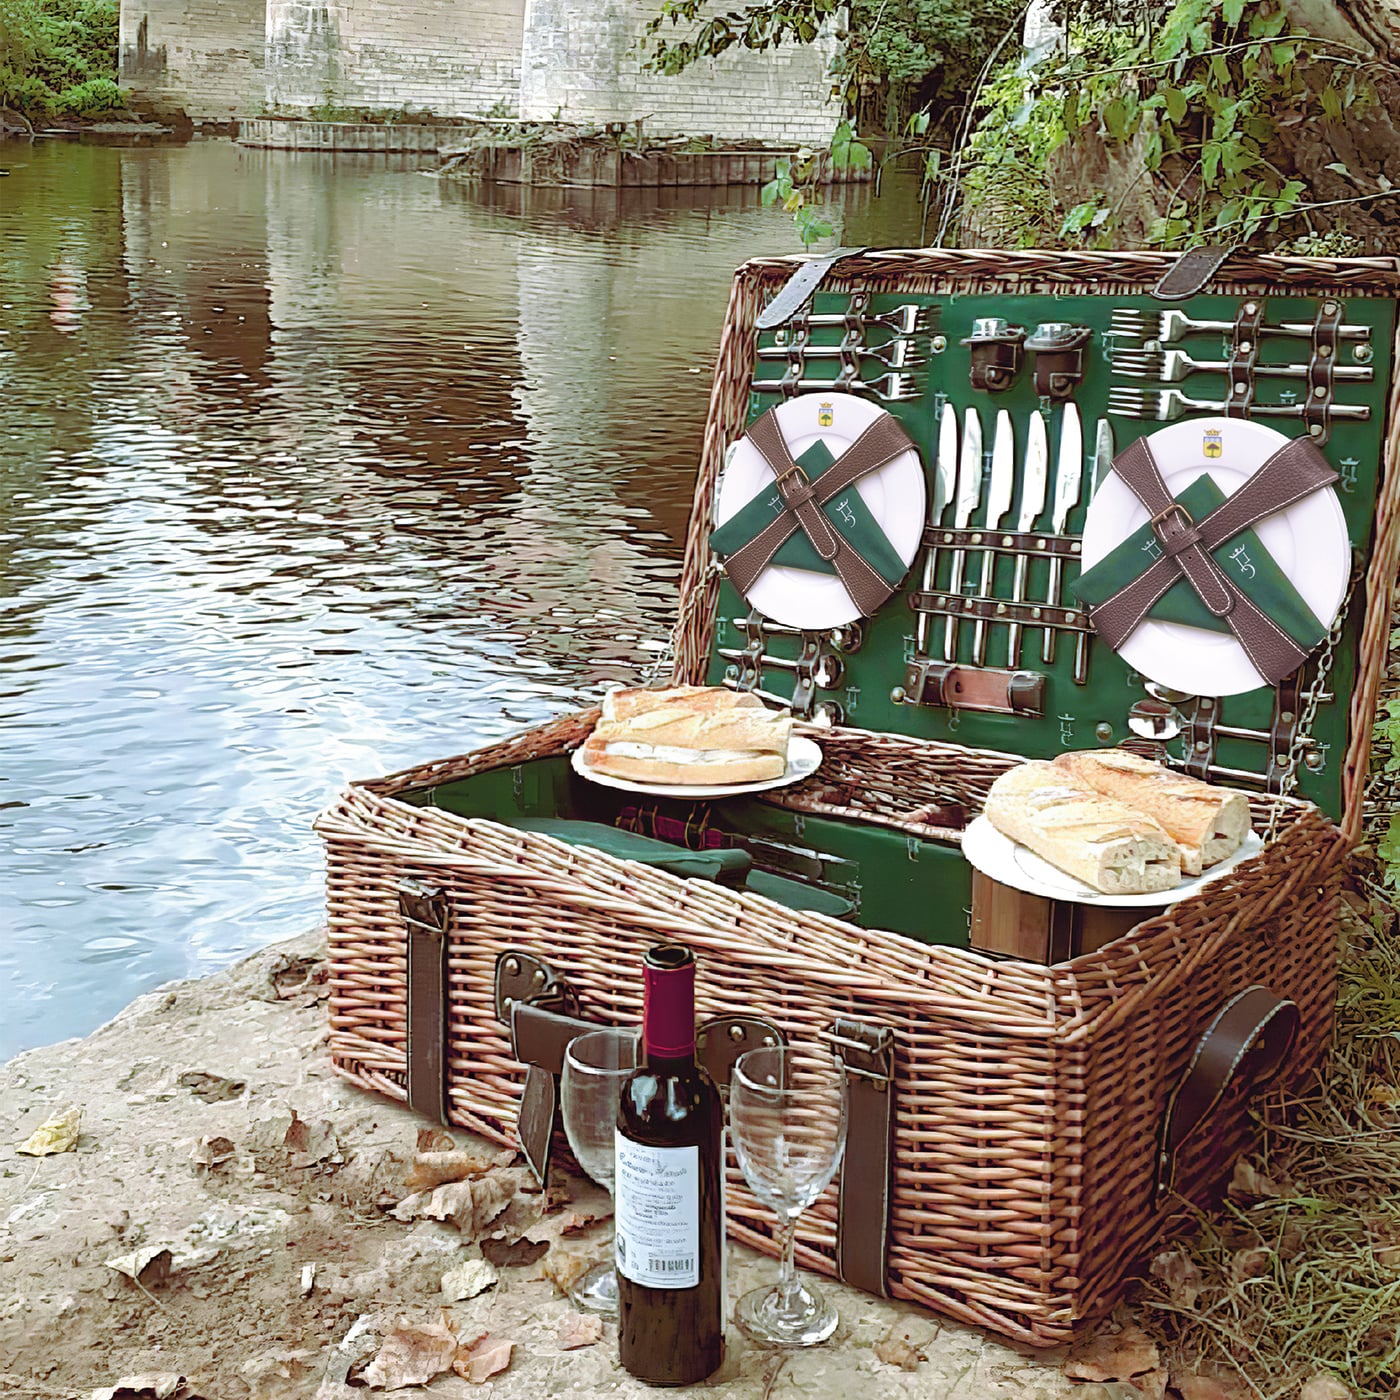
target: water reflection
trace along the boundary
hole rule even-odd
[[[321,910],[320,851],[308,823],[340,782],[460,751],[570,707],[646,663],[668,628],[712,363],[732,268],[755,252],[792,247],[791,225],[748,191],[481,191],[426,178],[413,160],[244,151],[224,141],[179,147],[9,146],[0,214],[0,483],[0,975],[4,988],[0,1054],[90,1029],[142,990],[308,926]]]

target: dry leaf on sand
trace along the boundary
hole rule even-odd
[[[446,1130],[437,1126],[419,1128],[417,1135],[416,1148],[417,1153],[425,1153],[456,1150],[456,1139]]]
[[[396,1329],[386,1336],[377,1354],[362,1374],[362,1378],[371,1388],[391,1390],[417,1385],[425,1385],[437,1376],[451,1369],[458,1352],[457,1337],[443,1325],[433,1324]]]
[[[191,1153],[191,1160],[198,1173],[209,1172],[223,1165],[236,1156],[236,1145],[231,1139],[221,1136],[207,1136],[200,1139]]]
[[[1172,1302],[1178,1306],[1188,1308],[1193,1306],[1201,1290],[1202,1278],[1199,1269],[1186,1253],[1180,1250],[1173,1250],[1160,1253],[1153,1259],[1150,1270],[1152,1276],[1162,1281]]]
[[[484,1260],[468,1260],[458,1267],[444,1273],[441,1279],[441,1290],[444,1297],[449,1303],[470,1300],[497,1283],[498,1275],[491,1262]]]
[[[1266,1175],[1247,1159],[1242,1158],[1236,1161],[1228,1193],[1233,1196],[1260,1199],[1281,1197],[1292,1193],[1292,1184],[1287,1182],[1279,1183]]]
[[[148,1288],[161,1287],[170,1277],[173,1256],[171,1250],[164,1246],[147,1246],[129,1254],[105,1260],[106,1266]]]
[[[52,1116],[39,1126],[17,1149],[19,1153],[35,1156],[49,1155],[70,1151],[76,1146],[80,1133],[81,1109],[74,1107],[61,1114]]]
[[[552,1281],[562,1294],[567,1295],[572,1287],[590,1267],[590,1261],[586,1256],[564,1249],[555,1249],[543,1265],[544,1275]]]
[[[474,1384],[480,1384],[492,1376],[506,1370],[510,1364],[514,1345],[513,1341],[488,1334],[468,1347],[459,1348],[453,1369]]]
[[[1231,1280],[1236,1283],[1268,1273],[1271,1267],[1274,1256],[1270,1249],[1263,1247],[1254,1247],[1234,1252],[1229,1259],[1228,1272]]]
[[[562,1350],[572,1350],[592,1345],[600,1341],[603,1334],[603,1322],[600,1316],[575,1312],[569,1312],[560,1318],[558,1329],[558,1344]]]
[[[1299,1400],[1355,1400],[1353,1391],[1338,1378],[1328,1373],[1317,1373],[1304,1383],[1299,1393]]]
[[[539,1222],[543,1215],[543,1197],[539,1194],[517,1194],[511,1200],[505,1210],[491,1225],[490,1233],[493,1238],[513,1241],[517,1240]]]
[[[452,1221],[465,1237],[474,1240],[484,1233],[506,1208],[517,1189],[515,1181],[499,1173],[470,1180],[450,1183],[406,1197],[391,1213],[402,1222],[425,1218]]]
[[[180,1075],[177,1082],[182,1086],[189,1088],[194,1095],[206,1103],[213,1103],[235,1099],[242,1095],[246,1087],[246,1082],[196,1071],[188,1071]]]
[[[927,1358],[924,1352],[914,1345],[907,1334],[901,1334],[892,1329],[890,1333],[873,1347],[874,1354],[880,1361],[907,1371],[914,1371]]]
[[[302,1120],[293,1108],[292,1120],[285,1133],[283,1143],[289,1154],[288,1165],[294,1169],[304,1169],[318,1164],[328,1158],[340,1155],[340,1146],[332,1125],[327,1119],[314,1124]]]
[[[490,1155],[469,1150],[434,1150],[416,1153],[413,1165],[404,1180],[404,1188],[411,1193],[429,1191],[440,1185],[481,1176],[494,1169],[508,1167],[517,1154],[507,1149]]]
[[[550,1244],[548,1240],[538,1242],[522,1238],[512,1241],[493,1239],[483,1239],[480,1244],[483,1255],[489,1262],[500,1267],[524,1267],[534,1263],[550,1250]]]
[[[1159,1364],[1159,1354],[1155,1343],[1136,1325],[1129,1324],[1116,1333],[1100,1332],[1074,1347],[1064,1365],[1064,1374],[1071,1379],[1103,1382],[1125,1380],[1156,1370]]]
[[[613,1212],[605,1208],[575,1209],[564,1212],[559,1218],[559,1232],[565,1235],[578,1232],[597,1222],[610,1219]]]
[[[183,1385],[184,1377],[177,1373],[152,1373],[125,1377],[116,1382],[115,1386],[95,1389],[89,1400],[167,1400]]]
[[[1248,1392],[1222,1377],[1173,1373],[1170,1384],[1180,1395],[1182,1400],[1244,1400]]]

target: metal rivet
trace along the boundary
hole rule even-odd
[[[1294,713],[1285,711],[1281,713],[1280,718],[1283,723],[1288,724],[1293,722],[1294,718]]]
[[[1081,552],[1081,543],[1078,541],[1074,541],[1071,546],[1071,553],[1077,554]]]
[[[1042,609],[1038,607],[1032,608],[1031,616],[1035,619],[1040,619],[1043,614]]]
[[[509,1009],[514,1003],[515,999],[510,997],[505,997],[502,1001],[503,1009]]]
[[[1004,615],[1007,611],[1007,605],[1004,603],[998,603],[996,609],[997,615]]]
[[[1244,314],[1252,316],[1257,312],[1257,304],[1253,302],[1245,302],[1243,309]]]
[[[520,964],[518,959],[514,957],[506,958],[504,965],[505,971],[512,976],[518,974],[520,970]]]
[[[1038,550],[1043,551],[1047,549],[1047,541],[1041,539],[1037,540],[1036,547]]]
[[[1327,387],[1320,385],[1314,387],[1313,392],[1313,396],[1317,398],[1324,398],[1327,393]]]
[[[1322,358],[1326,358],[1331,356],[1334,348],[1329,345],[1323,345],[1318,348],[1317,354]]]
[[[1095,728],[1095,735],[1101,741],[1107,742],[1113,738],[1113,729],[1111,725],[1106,722],[1099,722]]]
[[[946,349],[947,343],[946,337],[942,335],[938,335],[931,338],[930,347],[934,354],[942,353]]]
[[[901,704],[905,703],[907,696],[904,687],[894,687],[890,693],[890,698],[893,703],[897,704]]]
[[[951,543],[954,537],[951,532],[945,532],[944,537],[944,543]]]
[[[1330,316],[1334,315],[1338,310],[1338,304],[1334,301],[1328,301],[1323,304],[1322,308],[1323,314]]]
[[[1360,363],[1369,363],[1373,357],[1373,352],[1370,344],[1359,344],[1353,348],[1353,358]]]
[[[725,678],[729,680],[738,680],[740,672],[738,666],[731,665],[726,668],[725,674]]]
[[[1249,390],[1249,384],[1245,381],[1239,381],[1234,386],[1234,393],[1241,396],[1247,394]]]
[[[735,1024],[730,1026],[729,1033],[731,1040],[738,1042],[745,1038],[745,1029],[740,1025]]]
[[[1003,548],[1008,548],[1012,545],[1013,541],[1012,537],[1008,535],[1002,537],[1001,543]]]
[[[776,1043],[775,1039],[771,1036],[765,1036],[763,1039],[763,1045],[766,1047],[774,1047]]]
[[[1209,749],[1209,744],[1207,740],[1197,740],[1194,746],[1197,752],[1205,752]]]
[[[536,969],[533,975],[533,981],[537,984],[541,984],[545,982],[546,978],[545,972],[541,969]]]
[[[971,540],[971,544],[975,546],[981,544],[982,540],[982,535],[978,533],[972,536]]]
[[[943,596],[941,595],[936,597],[935,602],[936,606],[941,607],[945,606],[948,600]]]
[[[1240,341],[1238,349],[1240,353],[1247,354],[1251,353],[1254,347],[1251,341],[1247,340]]]
[[[1315,750],[1306,753],[1303,760],[1306,767],[1315,771],[1321,768],[1323,763],[1323,757],[1321,753]]]
[[[1322,425],[1318,424],[1313,424],[1309,426],[1309,435],[1315,437],[1321,436],[1322,432]]]
[[[1067,623],[1073,623],[1075,620],[1075,614],[1071,611],[1066,611],[1064,614],[1064,621]]]

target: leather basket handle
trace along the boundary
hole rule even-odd
[[[1183,252],[1161,278],[1151,293],[1157,300],[1176,301],[1185,300],[1199,293],[1209,284],[1236,249],[1235,245],[1203,245]]]
[[[1169,1099],[1161,1137],[1156,1186],[1158,1197],[1174,1188],[1180,1151],[1209,1119],[1228,1090],[1239,1081],[1252,1095],[1279,1072],[1296,1037],[1300,1021],[1297,1005],[1262,986],[1252,986],[1226,1001],[1198,1042],[1191,1063]]]

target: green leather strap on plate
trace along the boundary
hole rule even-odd
[[[901,581],[908,569],[855,488],[827,502],[821,509],[831,525],[892,588]],[[777,489],[770,483],[710,536],[711,549],[722,558],[733,554],[750,542],[787,509]],[[805,533],[798,529],[779,548],[769,563],[834,575],[837,571],[833,561],[822,559]],[[835,457],[820,439],[795,459],[815,486],[819,488],[822,476],[835,464]]]
[[[1315,615],[1251,528],[1211,550],[1211,558],[1301,647],[1309,652],[1322,642],[1328,629]],[[1077,597],[1091,608],[1100,605],[1138,577],[1160,552],[1157,537],[1151,525],[1146,523],[1070,586]],[[1213,615],[1183,575],[1149,611],[1149,617],[1224,633],[1231,630],[1227,619]],[[1201,521],[1228,498],[1208,473],[1201,475],[1175,498],[1194,520]]]

